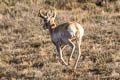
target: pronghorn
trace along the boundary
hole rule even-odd
[[[46,30],[47,28],[51,37],[51,39],[53,43],[56,47],[59,57],[63,64],[67,66],[69,63],[73,54],[73,53],[75,49],[75,43],[74,45],[73,41],[76,40],[78,47],[78,53],[77,58],[74,64],[74,69],[76,69],[79,59],[79,58],[81,54],[81,52],[80,47],[82,38],[84,34],[84,30],[80,24],[76,22],[69,22],[62,24],[61,24],[57,26],[56,25],[54,21],[56,16],[56,10],[54,9],[52,10],[51,8],[51,13],[50,12],[50,11],[46,13],[46,15],[43,15],[41,11],[43,10],[41,9],[40,8],[38,16],[41,17],[44,21],[43,29]],[[69,45],[71,47],[70,51],[70,55],[68,59],[68,64],[64,61],[62,54],[62,46],[66,46],[64,45]],[[50,14],[52,15],[49,15],[48,17],[48,14]]]

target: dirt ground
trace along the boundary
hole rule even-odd
[[[118,13],[108,13],[101,10],[101,11],[94,13],[90,13],[87,11],[83,11],[80,9],[69,11],[60,11],[62,10],[57,11],[56,24],[61,24],[65,22],[72,21],[76,21],[80,23],[83,27],[85,31],[85,34],[83,38],[81,47],[82,53],[81,57],[79,61],[77,69],[75,70],[72,69],[75,58],[78,50],[76,49],[74,53],[72,58],[71,65],[67,67],[66,67],[59,62],[59,60],[57,52],[55,47],[51,41],[48,31],[44,31],[42,27],[43,23],[43,22],[38,16],[38,14],[39,6],[33,5],[35,4],[29,5],[24,5],[23,3],[19,3],[14,6],[15,7],[5,8],[0,8],[1,12],[0,13],[0,80],[119,80],[120,78],[120,14]],[[63,52],[64,58],[67,62],[69,48],[68,46]]]

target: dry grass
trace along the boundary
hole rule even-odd
[[[7,5],[2,3],[3,6],[0,9],[0,63],[0,80],[119,80],[120,78],[120,17],[119,13],[111,13],[111,14],[103,11],[103,9],[100,9],[94,12],[85,11],[79,8],[75,10],[69,11],[63,11],[61,10],[57,11],[57,15],[56,22],[58,24],[70,21],[76,21],[78,22],[84,27],[85,31],[85,35],[84,35],[81,47],[82,53],[80,61],[79,61],[77,70],[72,70],[72,66],[71,64],[68,68],[60,64],[59,61],[58,55],[55,48],[50,39],[50,37],[47,31],[43,31],[42,26],[43,23],[38,16],[38,11],[41,6],[37,3],[35,4],[31,4],[32,2],[28,4],[27,0],[24,0],[27,2],[16,2],[15,4],[11,3],[12,6],[10,7]],[[73,59],[71,63],[73,64],[75,58],[77,53],[76,49],[75,52],[73,56]],[[66,60],[68,53],[67,55],[68,50],[67,50],[65,51],[64,52],[64,57]],[[68,46],[67,49],[69,49]]]

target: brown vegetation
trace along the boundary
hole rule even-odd
[[[82,2],[85,0],[65,0],[64,5],[59,6],[58,4],[56,5],[54,3],[50,4],[46,2],[43,2],[46,0],[1,0],[0,3],[0,80],[119,80],[120,78],[120,13],[119,15],[120,7],[119,8],[120,1],[118,0],[106,0],[107,1],[107,6],[102,3],[103,0],[86,0],[86,2]],[[71,64],[68,68],[64,66],[59,63],[58,55],[56,51],[55,47],[51,42],[50,37],[48,32],[43,30],[42,27],[43,22],[42,21],[38,16],[38,11],[41,7],[45,7],[49,5],[56,6],[57,9],[58,9],[57,14],[56,23],[58,24],[70,21],[75,21],[79,22],[83,27],[84,25],[85,34],[83,38],[82,44],[81,47],[82,53],[80,61],[79,59],[78,68],[74,71],[73,69],[72,71],[72,66]],[[67,54],[69,47],[67,47],[67,48],[64,52],[64,58],[67,59],[68,54]],[[77,48],[73,56],[73,63],[77,53]],[[61,1],[61,5],[63,0],[50,0],[53,1]],[[91,2],[93,1],[100,1],[98,2]],[[65,10],[62,9],[67,9]]]

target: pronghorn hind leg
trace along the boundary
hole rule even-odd
[[[60,59],[65,66],[69,65],[64,61],[62,54],[62,50],[60,46],[56,45],[57,51]]]
[[[65,44],[62,48],[62,51],[68,46],[66,45]]]
[[[76,60],[75,59],[74,69],[76,69],[78,63],[81,53],[81,49],[80,48],[82,37],[81,37],[77,40],[78,50],[78,54]]]
[[[74,52],[75,48],[75,44],[71,41],[68,42],[68,43],[71,48],[70,52],[70,56],[68,58],[68,64],[70,64],[70,61]]]

